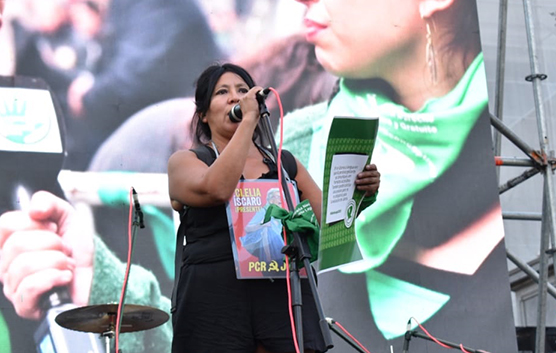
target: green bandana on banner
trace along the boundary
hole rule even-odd
[[[439,310],[450,299],[449,295],[433,291],[401,280],[381,273],[374,270],[369,270],[365,273],[367,280],[367,289],[369,296],[369,302],[371,310],[376,326],[387,340],[393,339],[404,334],[406,327],[400,324],[408,321],[410,317],[419,318],[419,321],[425,322]],[[411,329],[415,329],[417,324],[412,322]]]
[[[342,83],[339,91],[330,104],[326,121],[322,127],[315,127],[309,169],[315,180],[322,181],[323,166],[326,146],[321,142],[326,140],[331,122],[334,116],[380,116],[380,122],[377,140],[373,154],[373,162],[379,166],[381,174],[380,196],[374,205],[364,210],[356,221],[357,240],[364,259],[363,268],[353,270],[357,272],[379,266],[384,262],[403,234],[410,215],[415,195],[433,182],[452,165],[460,153],[469,133],[487,104],[486,80],[482,53],[473,62],[456,87],[444,97],[428,100],[420,110],[413,112],[383,96],[372,93],[353,93]]]
[[[272,204],[267,209],[263,223],[266,223],[270,221],[271,217],[281,220],[286,232],[288,245],[293,241],[293,232],[298,232],[307,242],[311,255],[311,262],[316,261],[318,256],[318,247],[320,231],[319,225],[315,215],[307,199],[296,206],[293,212],[290,212],[276,205]]]
[[[340,267],[340,271],[347,273],[366,273],[367,287],[372,314],[378,328],[386,339],[392,339],[405,334],[405,326],[398,324],[407,322],[410,316],[418,317],[423,323],[439,311],[449,300],[449,296],[379,273],[373,269],[384,263],[404,233],[411,213],[415,196],[450,168],[458,157],[470,132],[487,106],[488,100],[483,56],[481,52],[475,59],[454,89],[445,96],[427,101],[420,110],[413,112],[383,96],[370,91],[363,93],[352,92],[341,80],[340,91],[331,102],[325,118],[312,120],[312,142],[308,165],[309,172],[318,183],[322,183],[324,170],[325,144],[331,123],[335,116],[379,116],[380,124],[372,161],[379,166],[381,177],[380,196],[372,206],[365,209],[355,221],[357,243],[362,255],[362,260]],[[389,310],[401,307],[410,298],[413,310]],[[291,152],[296,153],[295,149],[286,146]]]

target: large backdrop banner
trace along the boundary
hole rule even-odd
[[[143,208],[145,228],[136,231],[126,303],[152,307],[169,314],[173,282],[177,215],[171,210],[167,188],[166,164],[172,152],[192,147],[190,124],[195,107],[193,96],[196,77],[212,62],[234,62],[248,69],[259,86],[275,88],[283,107],[283,118],[274,93],[266,100],[276,137],[283,128],[283,143],[322,185],[327,137],[334,117],[379,117],[379,127],[372,159],[381,173],[381,186],[375,203],[361,212],[354,223],[359,261],[318,274],[318,292],[325,316],[342,325],[371,352],[401,352],[406,331],[424,332],[419,324],[436,338],[491,352],[517,352],[505,252],[504,235],[491,142],[485,72],[475,0],[329,0],[311,1],[275,0],[7,0],[0,37],[0,233],[0,345],[5,353],[104,352],[104,344],[98,332],[90,334],[64,330],[55,321],[63,310],[116,303],[120,297],[129,249],[130,189],[136,189]],[[171,320],[153,329],[121,333],[122,352],[169,352],[172,332]],[[409,341],[408,352],[441,352],[447,350],[435,343],[415,336]],[[349,352],[355,349],[333,331],[334,352]],[[100,320],[92,318],[88,330]]]

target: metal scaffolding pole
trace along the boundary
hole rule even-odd
[[[544,353],[545,349],[546,323],[546,307],[548,272],[548,264],[549,238],[551,248],[555,245],[554,229],[556,229],[554,222],[554,206],[552,168],[548,167],[548,156],[547,152],[552,153],[550,146],[548,135],[547,122],[544,115],[544,108],[543,101],[541,97],[540,86],[542,80],[546,79],[546,75],[541,73],[538,66],[536,45],[535,28],[532,19],[531,0],[524,0],[523,3],[530,62],[531,74],[525,78],[533,84],[533,89],[541,155],[544,157],[545,167],[543,171],[544,182],[543,193],[543,215],[541,231],[541,242],[539,272],[540,281],[539,288],[537,318],[536,343],[535,347],[536,353]]]
[[[508,250],[507,257],[538,284],[538,297],[535,353],[544,353],[546,337],[546,311],[547,291],[554,295],[554,287],[548,284],[549,255],[553,255],[552,262],[556,263],[556,254],[553,250],[556,246],[555,234],[556,222],[554,215],[555,209],[555,198],[553,176],[555,161],[548,136],[547,120],[545,116],[540,84],[548,76],[540,72],[538,65],[534,26],[530,0],[523,0],[525,24],[528,46],[528,51],[531,73],[525,79],[532,84],[540,147],[539,151],[534,151],[502,123],[501,119],[491,116],[491,123],[498,131],[518,147],[530,158],[530,162],[522,160],[497,157],[496,162],[497,166],[529,166],[533,167],[520,176],[500,186],[500,194],[540,172],[543,177],[543,189],[541,223],[540,258],[538,274],[523,264]],[[503,94],[505,63],[505,48],[507,20],[507,0],[500,0],[499,15],[499,32],[496,85],[495,113],[498,117],[502,117]],[[495,155],[500,156],[500,134],[494,134],[494,143]],[[514,218],[524,218],[526,214],[514,214]],[[536,216],[528,219],[538,219]]]
[[[497,63],[495,85],[494,110],[496,116],[503,121],[504,84],[505,72],[506,50],[507,19],[508,5],[506,0],[500,0],[499,9],[499,33],[497,47]],[[501,137],[500,133],[494,133],[494,151],[496,156],[500,155],[501,151]]]
[[[541,172],[543,179],[542,214],[537,214],[518,212],[504,214],[504,219],[516,219],[541,220],[540,260],[538,273],[517,258],[511,251],[507,250],[507,257],[538,284],[537,322],[535,352],[544,353],[546,337],[546,310],[547,292],[555,296],[555,288],[548,283],[549,256],[552,255],[552,263],[556,265],[556,244],[555,196],[553,178],[553,173],[556,166],[555,160],[548,136],[548,132],[540,86],[542,81],[548,77],[539,70],[534,26],[530,0],[523,0],[524,13],[530,68],[530,74],[525,79],[532,84],[540,146],[540,150],[534,150],[529,146],[507,127],[502,123],[504,96],[504,82],[506,55],[506,44],[508,0],[500,0],[499,7],[499,16],[495,88],[494,107],[494,115],[491,115],[491,124],[497,131],[493,136],[493,145],[495,153],[497,166],[531,167],[520,175],[500,185],[499,192],[501,194],[537,174]],[[524,153],[529,159],[507,158],[501,157],[501,136],[505,137]]]
[[[524,0],[525,19],[526,25],[529,50],[529,57],[531,65],[531,75],[526,77],[527,80],[532,82],[535,102],[537,123],[538,127],[540,148],[540,154],[543,159],[543,175],[545,180],[543,193],[547,203],[547,209],[543,211],[543,216],[546,216],[547,224],[548,228],[547,233],[550,238],[550,244],[553,249],[556,245],[556,238],[554,232],[556,228],[556,219],[554,218],[555,204],[555,194],[553,174],[553,168],[555,161],[548,134],[547,120],[544,113],[544,106],[540,90],[540,84],[547,76],[539,72],[537,60],[537,53],[534,32],[534,26],[532,20],[530,0]]]
[[[539,285],[540,280],[540,276],[537,271],[527,264],[522,262],[509,250],[507,250],[507,258],[511,261]],[[546,283],[546,291],[552,296],[556,299],[556,288],[549,283]]]

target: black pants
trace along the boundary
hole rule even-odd
[[[233,260],[214,263],[186,265],[182,268],[177,295],[177,311],[173,314],[174,335],[171,353],[254,352],[259,343],[271,352],[294,352],[293,337],[290,320],[286,280],[281,279],[272,281],[268,279],[237,280]],[[305,348],[320,351],[324,350],[324,345],[318,322],[318,315],[308,281],[304,278],[301,283],[302,291],[302,299],[303,331]]]

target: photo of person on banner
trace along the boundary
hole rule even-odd
[[[263,223],[264,217],[269,206],[273,204],[281,207],[280,189],[276,188],[271,188],[267,193],[265,206],[257,211],[245,228],[245,235],[239,238],[243,247],[252,255],[256,257],[261,261],[269,262],[274,261],[282,263],[284,256],[281,252],[284,242],[282,232],[282,225],[279,219],[272,218],[270,222]]]
[[[364,275],[368,302],[373,320],[368,324],[375,325],[383,338],[389,341],[405,334],[407,320],[413,315],[424,323],[451,302],[457,302],[462,297],[445,286],[421,285],[424,272],[450,273],[454,281],[478,279],[477,273],[494,251],[498,257],[503,249],[503,227],[491,152],[487,106],[488,100],[483,56],[480,44],[476,3],[468,0],[404,0],[383,2],[359,0],[300,0],[307,8],[304,22],[307,40],[315,45],[317,58],[326,70],[339,77],[337,89],[330,101],[301,109],[284,118],[284,147],[292,151],[307,168],[317,183],[322,183],[326,142],[332,120],[337,116],[379,117],[380,125],[372,162],[381,166],[382,184],[376,203],[362,212],[356,220],[357,243],[363,258],[359,261],[341,266],[339,271],[320,274],[321,289],[333,290],[343,280],[350,283]],[[504,260],[490,270],[505,273]],[[337,313],[339,304],[335,301],[324,307]],[[417,277],[410,277],[407,267],[420,269]],[[457,195],[456,203],[449,195]],[[471,177],[467,170],[475,171]]]

